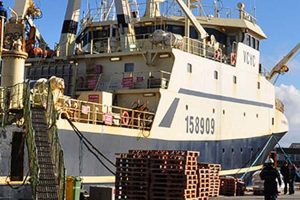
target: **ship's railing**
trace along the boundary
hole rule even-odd
[[[14,122],[14,120],[18,118],[18,116],[12,116],[17,113],[18,113],[23,110],[24,104],[24,90],[26,90],[26,84],[22,83],[20,83],[13,86],[7,87],[0,87],[0,117],[1,125],[2,127],[7,124]]]
[[[102,104],[68,98],[60,98],[57,109],[62,113],[67,114],[68,118],[75,122],[78,122],[92,124],[103,124],[111,126],[125,127],[130,128],[145,130],[150,130],[152,125],[155,114],[147,111],[146,105],[141,105],[136,109],[132,109],[115,106],[109,106]]]
[[[56,124],[57,114],[54,103],[53,95],[48,84],[44,84],[49,88],[47,90],[48,92],[46,104],[46,117],[49,130],[48,130],[51,147],[51,153],[52,161],[54,164],[54,168],[56,177],[58,181],[59,191],[59,199],[64,199],[65,189],[65,169],[63,151],[59,140],[57,128]]]
[[[164,89],[168,88],[168,84],[170,79],[171,73],[169,72],[164,71],[160,70],[161,71],[154,71],[148,72],[150,71],[142,72],[130,72],[116,73],[111,76],[110,76],[108,80],[107,77],[103,77],[103,79],[100,79],[97,87],[96,90],[100,90],[107,91],[111,90],[130,89],[137,89],[156,88],[160,88]]]
[[[234,8],[218,7],[211,5],[206,5],[199,2],[194,2],[191,6],[191,12],[196,16],[212,18],[216,17],[223,18],[242,18],[246,20],[250,21],[254,23],[256,22],[256,18],[251,14],[244,10],[236,9]],[[99,8],[90,8],[88,12],[82,17],[81,23],[81,27],[85,27],[86,24],[90,22],[99,22],[109,20],[116,20],[116,12],[113,5],[107,4],[108,5],[103,5]],[[160,12],[162,16],[170,17],[175,16],[184,17],[185,15],[179,5],[173,0],[165,0],[167,1],[160,2],[159,5]],[[147,4],[144,2],[140,2],[135,4],[130,3],[131,11],[135,13],[136,19],[137,20],[145,15],[146,8]],[[152,6],[156,8],[156,5]]]
[[[176,43],[172,44],[164,42],[164,41],[157,43],[154,42],[151,34],[143,34],[139,35],[135,35],[135,48],[131,48],[131,52],[139,52],[151,50],[165,50],[173,48],[179,49],[199,56],[215,60],[219,62],[227,63],[233,65],[230,60],[230,56],[226,52],[226,48],[222,47],[222,45],[218,45],[210,42],[204,44],[202,41],[186,37],[184,37],[180,40],[177,38],[171,38],[175,35],[171,35],[171,37],[168,41],[177,41]],[[120,38],[114,37],[116,38],[110,38],[95,38],[90,41],[91,45],[87,45],[89,49],[84,50],[91,54],[112,53],[121,51]],[[128,36],[125,40],[132,40],[132,38],[128,38],[134,36]]]
[[[275,100],[275,105],[276,109],[283,113],[284,113],[284,106],[283,102],[278,99]]]
[[[38,163],[38,159],[37,148],[35,142],[35,132],[33,128],[32,121],[31,102],[31,98],[30,89],[27,84],[26,90],[25,88],[24,91],[24,102],[24,120],[27,132],[26,133],[26,141],[28,153],[29,160],[29,164],[31,176],[31,178],[32,193],[35,200],[36,191],[39,179],[39,173],[40,171]]]

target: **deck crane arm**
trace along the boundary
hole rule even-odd
[[[294,57],[296,53],[300,50],[300,43],[298,43],[292,50],[277,63],[272,69],[269,75],[267,76],[266,77],[267,80],[272,80],[275,75],[278,74],[282,74],[286,72],[288,72],[289,69],[287,65],[286,64],[290,61],[292,57]]]
[[[192,23],[197,31],[200,34],[200,38],[203,39],[207,37],[208,35],[204,28],[202,26],[197,20],[196,18],[184,2],[183,0],[176,0],[178,4],[179,4],[181,8],[184,12],[188,18]]]
[[[81,4],[82,0],[68,0],[65,16],[62,28],[59,44],[59,55],[60,57],[64,57],[73,55],[74,51],[76,37],[79,21],[80,16]]]
[[[39,42],[39,46],[44,48],[48,47],[48,46],[41,34],[34,24],[33,19],[40,18],[42,14],[40,9],[36,7],[33,1],[34,0],[17,0],[19,1],[15,1],[15,4],[13,9],[16,13],[19,19],[24,19],[30,27],[35,29],[35,37],[38,41]]]
[[[125,51],[131,51],[131,49],[135,48],[135,39],[136,41],[135,35],[135,31],[134,29],[132,16],[130,5],[128,0],[115,0],[115,4],[117,19],[119,30],[121,45],[122,49]]]

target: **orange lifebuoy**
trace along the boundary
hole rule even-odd
[[[129,123],[129,119],[130,119],[129,117],[129,113],[127,111],[123,111],[121,118],[121,121],[122,125],[128,125]]]
[[[236,63],[236,58],[237,60],[236,55],[236,53],[231,53],[230,58],[231,65],[235,65]]]
[[[222,53],[220,48],[216,50],[215,50],[214,54],[214,58],[217,60],[221,60],[221,55]]]

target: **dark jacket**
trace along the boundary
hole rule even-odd
[[[290,170],[288,165],[283,165],[280,170],[281,173],[283,177],[284,181],[289,181],[290,177]]]
[[[281,185],[281,181],[279,172],[271,165],[266,165],[263,169],[260,174],[261,179],[264,180],[264,194],[267,195],[276,195],[278,194],[276,178],[278,181],[279,185]]]
[[[297,170],[295,166],[293,165],[292,164],[290,171],[290,179],[291,181],[295,181],[296,179],[297,174]]]

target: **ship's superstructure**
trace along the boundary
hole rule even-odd
[[[237,18],[233,18],[233,12],[226,10],[227,17],[222,17],[222,12],[215,6],[213,15],[204,14],[204,7],[200,1],[196,4],[189,1],[185,3],[181,0],[171,1],[148,0],[145,5],[139,5],[136,1],[115,0],[114,3],[105,1],[95,16],[91,10],[82,18],[80,29],[75,40],[74,35],[76,31],[80,1],[69,2],[61,39],[56,54],[35,54],[31,48],[26,64],[26,78],[32,80],[54,76],[63,77],[65,84],[65,94],[73,97],[57,96],[57,112],[62,113],[57,121],[58,134],[62,145],[67,175],[82,175],[84,183],[108,183],[114,180],[109,173],[93,156],[74,132],[74,126],[98,149],[113,161],[117,152],[125,152],[129,149],[168,149],[195,150],[201,152],[201,162],[222,163],[223,175],[232,174],[240,175],[258,169],[276,143],[288,130],[288,122],[283,113],[283,104],[275,98],[275,88],[262,71],[260,60],[260,41],[267,37],[256,23],[256,19],[246,12],[243,4],[238,5]]]

